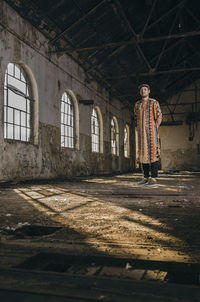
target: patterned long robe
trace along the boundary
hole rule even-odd
[[[136,132],[138,145],[137,152],[138,150],[137,159],[140,163],[152,163],[158,161],[160,157],[160,146],[158,128],[160,126],[162,119],[162,113],[158,101],[149,98],[146,104],[141,100],[136,102],[134,109],[134,116],[135,120]]]

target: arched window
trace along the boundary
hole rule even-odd
[[[92,110],[91,121],[91,138],[92,148],[92,152],[100,152],[100,123],[96,108]]]
[[[130,133],[129,128],[129,127],[127,124],[124,128],[124,155],[127,159],[130,155],[130,136],[129,131]]]
[[[114,116],[111,120],[111,153],[114,155],[119,155],[119,132],[117,120]]]
[[[64,147],[74,148],[75,143],[74,134],[74,106],[73,101],[71,97],[68,93],[65,92],[62,96],[61,103],[61,146]]]
[[[5,74],[4,89],[4,138],[9,139],[22,141],[26,142],[30,142],[32,138],[32,123],[33,107],[32,88],[27,75],[25,71],[20,64],[13,63],[9,63]]]

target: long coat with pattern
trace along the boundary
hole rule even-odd
[[[134,116],[135,120],[136,132],[138,145],[137,152],[138,150],[137,159],[140,163],[152,163],[158,161],[160,157],[160,146],[158,128],[160,126],[162,119],[162,113],[158,101],[149,98],[146,104],[141,100],[136,102],[134,109]]]

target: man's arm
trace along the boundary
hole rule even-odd
[[[134,122],[136,129],[137,127],[138,116],[137,118],[138,111],[138,107],[137,109],[138,106],[138,103],[136,101],[134,108]]]
[[[157,127],[159,127],[162,121],[162,114],[159,103],[160,102],[156,101],[154,103],[154,116],[155,122]]]

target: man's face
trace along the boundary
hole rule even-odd
[[[149,91],[148,87],[143,86],[142,88],[141,86],[140,93],[141,97],[144,98],[149,96],[150,92],[150,89]]]

